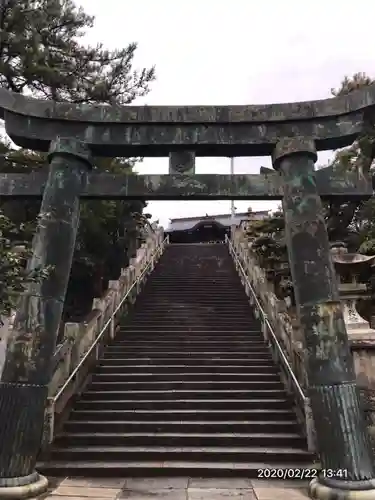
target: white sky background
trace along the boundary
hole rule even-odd
[[[137,103],[152,105],[206,105],[254,104],[330,98],[330,89],[339,85],[344,76],[363,71],[375,77],[375,43],[374,34],[375,2],[368,0],[318,0],[312,1],[288,0],[177,0],[76,0],[88,13],[96,16],[96,22],[86,39],[91,45],[102,41],[109,49],[120,48],[134,41],[138,42],[135,64],[139,67],[155,65],[157,77],[150,94]],[[166,227],[170,218],[230,212],[230,201],[151,201],[147,210]],[[226,158],[196,158],[197,173],[229,173],[230,161]],[[271,167],[270,157],[235,159],[235,173],[258,173],[261,165]],[[168,173],[168,158],[146,159],[136,168],[140,174]],[[276,208],[278,202],[235,202],[238,211],[246,210],[249,205],[255,210]],[[324,152],[319,155],[318,164],[326,163],[331,154]]]

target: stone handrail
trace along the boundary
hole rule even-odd
[[[243,228],[232,228],[230,241],[235,253],[239,260],[246,276],[246,281],[239,271],[243,285],[252,305],[259,301],[260,306],[267,320],[269,327],[264,329],[263,333],[270,346],[274,360],[283,368],[281,373],[284,384],[288,391],[292,395],[295,402],[295,408],[298,420],[305,431],[309,450],[315,452],[315,434],[309,399],[304,393],[307,386],[307,379],[302,342],[297,338],[299,332],[297,322],[292,320],[286,309],[286,303],[277,298],[271,283],[267,280],[265,271],[260,266],[250,249],[250,245]],[[255,291],[254,295],[248,290],[249,286]],[[270,332],[274,335],[275,339],[270,338]],[[285,358],[285,364],[281,358]]]
[[[302,388],[306,388],[307,384],[306,374],[303,361],[303,347],[299,323],[296,317],[292,317],[291,313],[287,309],[287,305],[285,301],[279,299],[276,295],[273,285],[267,278],[265,270],[261,267],[256,257],[251,251],[249,242],[243,229],[237,227],[232,233],[232,243],[243,264],[250,282],[254,287],[268,318],[275,329],[279,341],[290,362],[294,372]]]
[[[286,302],[277,298],[273,285],[267,278],[265,270],[261,266],[257,258],[251,251],[249,242],[246,236],[244,228],[232,228],[231,240],[234,248],[241,261],[249,279],[270,322],[294,373],[301,387],[306,391],[308,384],[302,334],[298,319],[293,317],[292,310],[288,308]],[[363,408],[365,412],[370,434],[374,439],[374,449],[375,447],[375,337],[373,331],[352,334],[349,327],[348,334],[359,389],[362,395]],[[298,418],[305,425],[303,412],[296,408]]]
[[[65,419],[65,414],[70,408],[69,404],[74,396],[79,393],[89,381],[90,372],[97,362],[106,344],[114,338],[119,319],[127,312],[134,302],[148,276],[153,270],[167,243],[167,238],[164,238],[163,228],[156,228],[154,233],[150,233],[139,249],[127,268],[121,270],[121,274],[117,280],[109,281],[108,288],[103,297],[94,299],[92,310],[82,323],[66,323],[65,325],[63,341],[57,346],[54,358],[55,366],[49,387],[48,404],[46,410],[43,442],[42,449],[46,449],[53,440],[56,430]]]

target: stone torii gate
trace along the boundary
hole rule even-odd
[[[331,168],[315,171],[316,151],[346,146],[359,136],[372,119],[375,108],[375,86],[345,96],[320,101],[252,106],[124,107],[69,104],[35,100],[0,89],[0,117],[4,119],[7,133],[17,145],[49,153],[49,173],[0,174],[0,196],[15,198],[42,197],[41,222],[34,239],[31,266],[52,265],[54,270],[42,284],[31,286],[21,299],[8,345],[0,385],[0,498],[20,498],[37,494],[46,489],[46,480],[35,471],[36,457],[40,446],[45,405],[53,355],[66,292],[79,219],[79,198],[118,199],[283,199],[289,257],[299,317],[305,335],[309,380],[309,391],[323,473],[310,484],[310,495],[315,498],[375,498],[375,474],[370,443],[362,413],[329,245],[321,198],[367,198],[373,195],[371,178],[361,171],[342,173]],[[259,175],[195,175],[195,156],[254,156],[272,155],[275,172]],[[134,176],[91,173],[92,156],[169,156],[169,175]]]

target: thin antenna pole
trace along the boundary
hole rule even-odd
[[[232,225],[234,224],[235,216],[235,206],[233,198],[231,201],[231,211]],[[233,175],[234,175],[234,158],[232,157],[230,157],[230,174]]]

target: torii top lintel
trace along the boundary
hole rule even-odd
[[[7,132],[14,142],[20,146],[47,152],[50,142],[58,136],[73,137],[86,142],[92,149],[93,154],[97,156],[168,156],[170,151],[185,150],[195,151],[197,156],[254,156],[271,154],[274,146],[280,137],[306,136],[315,139],[318,150],[335,149],[350,144],[362,130],[365,122],[372,119],[375,103],[375,84],[347,95],[323,100],[259,105],[227,106],[114,106],[59,103],[31,98],[0,89],[0,117],[4,118]]]

